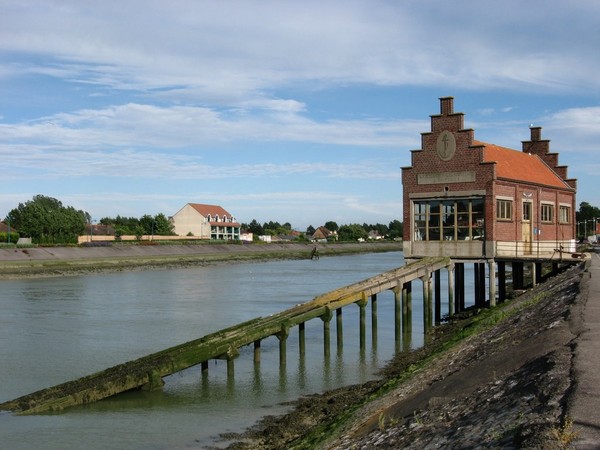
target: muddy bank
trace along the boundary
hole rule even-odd
[[[292,413],[279,417],[268,417],[243,434],[223,437],[237,440],[229,449],[272,449],[295,448],[347,449],[444,448],[528,448],[551,449],[567,448],[576,437],[565,411],[572,384],[572,346],[576,336],[570,326],[570,309],[578,299],[583,269],[580,265],[548,280],[544,284],[493,310],[486,310],[436,329],[428,345],[418,351],[400,355],[386,367],[380,380],[307,397],[295,402]]]
[[[130,270],[148,270],[198,266],[210,264],[258,261],[285,259],[309,259],[314,243],[287,243],[253,244],[229,243],[218,244],[210,243],[180,245],[115,245],[108,247],[70,247],[0,248],[0,279],[72,275],[76,274],[110,272]],[[351,243],[317,244],[319,255],[323,257],[355,253],[402,251],[402,243]]]

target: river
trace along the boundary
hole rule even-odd
[[[205,335],[252,318],[269,315],[310,300],[317,295],[361,280],[404,264],[401,251],[328,257],[316,261],[299,260],[227,264],[192,268],[0,281],[0,402],[92,373]],[[299,354],[297,328],[291,328],[287,346],[287,365],[279,366],[278,340],[274,337],[262,341],[260,365],[254,366],[252,346],[244,348],[235,363],[235,377],[227,378],[226,361],[210,361],[208,375],[202,376],[198,366],[168,377],[163,390],[151,392],[129,392],[92,404],[44,415],[20,416],[4,413],[0,414],[0,449],[189,449],[226,445],[218,439],[220,433],[242,431],[264,415],[285,412],[282,403],[313,393],[373,379],[376,373],[395,353],[393,293],[385,292],[378,296],[377,340],[373,341],[370,326],[370,307],[368,311],[367,347],[363,353],[359,349],[359,307],[344,308],[344,344],[342,350],[337,347],[333,320],[330,357],[324,356],[322,335],[323,323],[317,319],[306,323],[306,353],[302,359]],[[414,348],[423,343],[420,286],[413,287],[413,330],[411,341],[403,344]]]

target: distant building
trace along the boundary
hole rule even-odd
[[[321,226],[316,229],[311,238],[312,241],[326,241],[329,239],[336,239],[337,241],[337,233],[331,231],[325,227]]]
[[[474,130],[464,128],[464,113],[454,113],[452,97],[440,98],[442,112],[431,116],[431,131],[422,133],[421,148],[412,151],[411,166],[402,168],[404,220],[404,253],[406,257],[446,256],[469,259],[518,258],[550,258],[559,249],[575,252],[575,238],[576,180],[567,177],[567,167],[558,164],[558,154],[549,152],[549,141],[541,138],[541,127],[530,127],[530,140],[522,142],[522,152],[475,140]]]
[[[234,216],[220,206],[203,204],[188,203],[174,215],[170,218],[173,224],[175,234],[179,236],[194,236],[200,239],[229,240],[240,240],[240,225],[236,220]]]

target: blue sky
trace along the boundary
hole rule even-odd
[[[289,221],[298,231],[333,220],[339,223],[386,223],[402,217],[400,168],[410,164],[410,150],[420,147],[420,133],[429,131],[431,114],[439,113],[439,97],[454,96],[455,111],[465,112],[466,127],[475,129],[476,139],[516,149],[529,137],[529,125],[541,126],[561,164],[569,166],[569,176],[579,180],[578,199],[600,207],[600,52],[600,4],[597,0],[459,1],[225,1],[168,1],[0,0],[0,219],[11,209],[41,193],[90,213],[95,220],[108,216],[172,215],[188,202],[220,204],[242,222]]]

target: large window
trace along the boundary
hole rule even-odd
[[[512,213],[513,207],[512,209],[513,202],[510,200],[500,199],[496,199],[496,218],[499,220],[512,220]]]
[[[447,240],[453,241],[460,240],[482,239],[484,234],[484,201],[480,198],[465,199],[429,200],[414,202],[414,240],[426,240],[430,241]]]
[[[565,224],[566,224],[570,223],[571,219],[571,210],[569,206],[561,205],[559,207],[559,222]]]
[[[541,220],[542,222],[551,223],[554,221],[554,205],[552,204],[542,203],[541,206]]]

